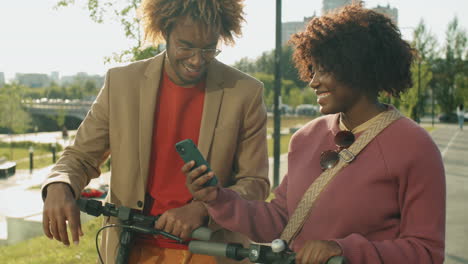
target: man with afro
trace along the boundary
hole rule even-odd
[[[152,58],[109,70],[103,88],[77,132],[75,142],[66,149],[43,185],[42,191],[44,200],[43,227],[46,236],[68,245],[67,222],[73,241],[77,244],[82,234],[78,209],[75,200],[90,180],[100,176],[99,166],[112,154],[110,189],[106,201],[114,204],[140,210],[149,215],[161,215],[155,227],[187,240],[195,228],[205,225],[216,231],[215,240],[246,243],[247,239],[239,234],[223,229],[210,219],[202,202],[194,200],[185,185],[186,178],[181,170],[183,162],[176,152],[174,144],[188,138],[194,141],[215,172],[221,186],[230,188],[247,200],[264,200],[269,192],[267,147],[266,142],[266,110],[263,100],[263,84],[250,76],[226,65],[216,60],[221,42],[232,44],[235,36],[240,35],[243,18],[243,4],[241,0],[143,0],[140,11],[146,39],[155,44],[166,42],[166,50]],[[231,260],[191,254],[184,245],[160,236],[137,235],[130,254],[130,263],[236,263]],[[103,233],[100,249],[103,254],[104,263],[114,263],[119,246],[119,228],[106,228]],[[105,225],[118,223],[118,219],[110,216],[104,220]]]

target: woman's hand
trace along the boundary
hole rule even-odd
[[[296,255],[296,264],[325,264],[330,258],[334,256],[338,256],[342,255],[342,250],[340,246],[336,242],[332,241],[315,240],[311,240],[306,242]]]
[[[218,192],[218,187],[216,186],[206,187],[202,186],[214,176],[214,172],[210,172],[206,173],[207,167],[203,165],[192,170],[191,170],[195,163],[194,161],[191,161],[187,163],[182,167],[182,171],[186,176],[186,185],[188,189],[192,195],[194,199],[199,201],[208,202],[215,200],[217,196]]]

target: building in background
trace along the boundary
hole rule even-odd
[[[398,9],[396,8],[391,8],[390,5],[385,6],[381,6],[379,5],[376,7],[371,9],[373,10],[380,13],[384,14],[390,17],[397,26],[398,24]]]
[[[75,75],[67,76],[62,76],[60,79],[60,85],[65,86],[76,84],[83,87],[88,83],[92,83],[96,87],[97,91],[103,86],[104,82],[104,76],[96,75],[90,75],[85,72],[80,72]]]
[[[351,4],[354,1],[352,0],[323,0],[322,5],[322,15],[334,10],[335,9]]]
[[[303,21],[298,21],[286,22],[282,23],[282,28],[281,35],[282,33],[281,41],[282,45],[286,45],[289,40],[291,37],[291,35],[304,30],[307,24],[312,18],[316,16],[315,14],[311,17],[304,17]]]
[[[5,84],[5,77],[3,72],[0,72],[0,88],[4,86]]]
[[[56,84],[60,84],[60,79],[59,72],[57,71],[53,71],[52,73],[51,71],[50,77],[51,81],[55,83]]]
[[[314,15],[310,17],[304,17],[303,21],[298,21],[286,22],[282,23],[282,37],[281,41],[282,45],[286,45],[289,39],[290,39],[291,35],[300,31],[304,30],[307,24],[310,20],[316,16],[314,11]],[[323,0],[322,5],[322,15],[334,10],[345,6],[353,3],[353,0]],[[384,14],[388,16],[393,20],[396,25],[398,25],[398,9],[390,7],[390,5],[382,6],[378,5],[378,6],[371,9],[377,12]]]
[[[50,86],[51,81],[48,75],[47,74],[33,73],[25,73],[27,74],[20,73],[16,73],[16,75],[15,79],[19,84],[24,86],[33,88],[46,87]]]

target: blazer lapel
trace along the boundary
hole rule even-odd
[[[198,144],[198,148],[205,158],[208,158],[209,152],[213,139],[214,131],[216,126],[222,100],[223,94],[222,80],[223,80],[218,61],[215,60],[209,64],[205,92],[205,97],[201,124]]]
[[[149,164],[151,152],[153,128],[156,102],[163,65],[165,54],[165,52],[162,52],[153,59],[151,63],[147,66],[140,88],[139,131],[139,152],[140,172],[143,188],[145,189],[149,168]]]

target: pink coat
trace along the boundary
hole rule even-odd
[[[342,248],[345,256],[353,263],[443,263],[444,257],[445,221],[445,174],[440,152],[427,132],[409,119],[403,118],[396,121],[379,134],[357,157],[352,163],[337,175],[321,194],[292,246],[294,251],[298,251],[307,240],[335,240]],[[256,242],[270,242],[274,239],[279,238],[286,224],[304,193],[321,171],[319,164],[321,151],[336,149],[333,139],[338,130],[338,115],[330,115],[314,120],[298,131],[291,139],[288,161],[288,173],[275,192],[276,198],[270,203],[244,200],[231,190],[221,189],[217,199],[208,205],[209,212],[213,219],[228,229],[244,233]]]

